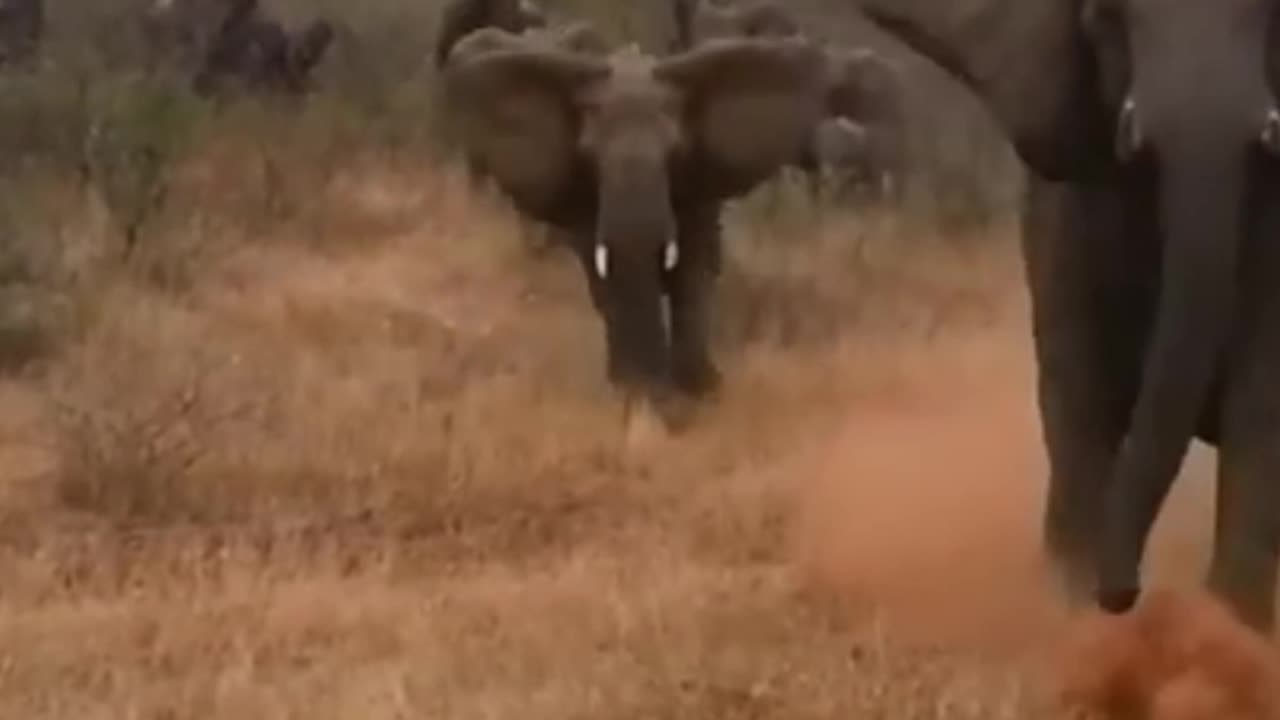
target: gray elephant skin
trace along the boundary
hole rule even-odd
[[[1194,437],[1218,447],[1216,527],[1207,584],[1241,619],[1263,632],[1273,629],[1280,511],[1280,246],[1280,175],[1274,158],[1280,146],[1280,115],[1276,112],[1277,37],[1280,3],[1273,0],[860,0],[865,15],[967,84],[984,101],[1029,170],[1023,233],[1038,376],[1038,396],[1051,482],[1044,520],[1045,544],[1074,599],[1089,597],[1108,613],[1127,613],[1140,598],[1140,570],[1151,528]]]
[[[717,388],[719,375],[707,349],[711,294],[719,269],[721,204],[760,185],[798,152],[821,109],[814,86],[821,56],[805,42],[770,40],[724,40],[659,60],[632,47],[610,52],[587,41],[593,34],[564,31],[554,43],[536,34],[515,35],[488,28],[464,37],[449,57],[443,74],[452,110],[462,113],[466,144],[523,214],[563,229],[582,265],[593,304],[603,320],[609,379],[629,398],[697,397]],[[669,322],[664,321],[664,299],[669,305]]]

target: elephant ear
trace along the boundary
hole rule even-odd
[[[574,182],[579,162],[577,139],[580,120],[572,99],[581,87],[610,73],[605,58],[564,51],[544,42],[540,43],[495,29],[484,29],[467,36],[454,48],[442,73],[450,109],[459,114],[462,141],[468,154],[488,171],[521,210],[546,219]]]
[[[1080,31],[1079,3],[1066,0],[859,0],[865,17],[970,86],[981,98],[1012,141],[1021,158],[1039,175],[1054,180],[1072,180],[1088,174],[1109,157],[1110,128],[1092,77],[1087,45]]]
[[[667,59],[655,66],[655,77],[682,89],[686,100],[688,132],[699,172],[699,183],[710,186],[710,193],[725,198],[746,193],[803,152],[821,116],[821,53],[813,44],[801,39],[740,38],[708,41],[694,50]]]

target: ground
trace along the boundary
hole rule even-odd
[[[1000,227],[943,242],[899,220],[837,213],[788,229],[731,223],[735,264],[723,287],[725,393],[681,433],[635,432],[604,383],[599,336],[576,267],[559,254],[532,256],[508,210],[453,177],[355,177],[336,179],[327,201],[343,207],[345,223],[325,227],[359,242],[317,243],[304,223],[293,238],[238,243],[178,293],[121,281],[101,291],[96,323],[36,371],[7,379],[0,389],[0,710],[2,718],[438,718],[479,719],[1052,718],[1053,661],[1067,624],[1040,574],[1035,540],[1043,471],[1034,411],[1026,313],[1013,245]],[[1159,577],[1186,583],[1198,578],[1207,524],[1205,483],[1187,482],[1162,522]]]

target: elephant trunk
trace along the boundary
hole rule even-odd
[[[669,349],[662,304],[662,268],[675,263],[675,229],[664,153],[623,151],[600,158],[599,217],[593,257],[596,281],[603,284],[603,308],[611,380],[631,390],[656,391],[668,378]]]
[[[1105,504],[1103,550],[1099,557],[1099,605],[1110,613],[1126,612],[1136,603],[1140,589],[1139,575],[1147,538],[1189,448],[1208,398],[1235,309],[1238,256],[1244,233],[1244,193],[1247,147],[1242,140],[1232,153],[1232,141],[1222,137],[1222,125],[1188,129],[1172,141],[1153,138],[1160,176],[1160,218],[1164,243],[1157,319],[1147,352],[1141,386],[1129,420],[1129,430],[1116,458]]]

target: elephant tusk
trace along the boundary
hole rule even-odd
[[[1124,101],[1119,115],[1115,143],[1115,152],[1120,159],[1126,161],[1133,157],[1142,147],[1144,143],[1144,138],[1136,102],[1131,96]]]
[[[1261,140],[1263,147],[1273,154],[1280,155],[1280,111],[1273,107],[1268,111],[1261,136]]]
[[[596,273],[599,279],[603,280],[608,278],[609,264],[609,251],[606,245],[600,243],[595,246],[594,259]]]
[[[664,247],[663,266],[666,271],[673,271],[677,266],[679,262],[679,246],[677,242],[673,240],[669,240]]]

